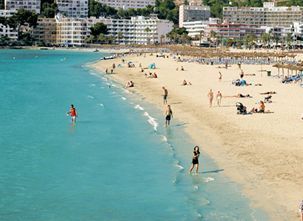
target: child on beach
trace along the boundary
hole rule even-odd
[[[223,80],[222,79],[222,74],[223,73],[219,72],[219,81]]]
[[[212,104],[214,95],[212,90],[211,88],[208,94],[209,102],[209,107],[212,107]]]
[[[166,127],[170,125],[170,121],[173,117],[173,113],[171,108],[170,105],[167,105],[167,108],[165,112],[165,125]]]
[[[198,173],[199,165],[199,161],[198,159],[200,154],[199,149],[199,147],[197,146],[194,147],[192,162],[192,165],[189,171],[190,174],[196,165],[196,173]]]
[[[72,103],[70,109],[71,110],[67,113],[70,117],[71,115],[71,120],[73,124],[76,123],[76,119],[77,115],[76,109]]]
[[[221,92],[219,91],[218,90],[216,97],[218,107],[219,105],[220,107],[222,98],[223,97]]]
[[[168,92],[168,90],[163,86],[162,88],[164,93],[163,96],[163,104],[167,104]]]

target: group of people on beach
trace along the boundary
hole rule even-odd
[[[209,107],[212,107],[213,104],[214,94],[211,88],[208,94],[207,94],[209,101]],[[216,95],[216,99],[218,107],[219,106],[221,106],[221,103],[223,96],[222,94],[219,90]]]

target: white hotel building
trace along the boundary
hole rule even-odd
[[[71,17],[84,18],[88,17],[88,0],[56,0],[56,5],[57,3],[59,13],[60,13],[67,17]]]
[[[17,40],[18,36],[18,35],[17,31],[12,28],[8,25],[6,26],[0,23],[0,37],[3,36],[5,36],[12,40]]]
[[[57,26],[57,44],[68,46],[82,46],[86,44],[85,40],[90,34],[90,27],[99,22],[106,24],[108,29],[108,35],[116,37],[116,43],[125,44],[151,44],[165,42],[168,40],[166,36],[173,28],[173,23],[167,20],[161,20],[155,17],[151,17],[147,18],[142,16],[134,17],[130,19],[122,19],[100,18],[89,18],[85,19],[79,18],[70,18],[57,16],[56,20]]]
[[[303,22],[303,12],[302,7],[297,6],[285,7],[277,7],[274,2],[264,2],[263,7],[223,7],[223,19],[230,23],[235,23],[240,24],[251,25],[259,27],[263,26],[272,27],[288,27],[293,24],[293,22]]]
[[[121,8],[124,9],[135,8],[133,9],[144,8],[149,5],[154,6],[155,6],[155,0],[99,0],[97,1],[101,3],[117,9]]]
[[[37,13],[40,13],[41,4],[41,0],[4,0],[5,8],[5,10],[14,10],[23,9],[33,11]]]

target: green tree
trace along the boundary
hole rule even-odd
[[[54,18],[56,13],[57,13],[58,9],[57,4],[55,3],[43,2],[45,3],[41,3],[41,16],[48,18]]]
[[[108,31],[107,27],[104,23],[98,22],[100,23],[97,23],[90,28],[91,34],[92,36],[96,37],[100,35],[100,34],[104,34],[104,35],[108,33]]]
[[[150,39],[149,34],[151,31],[152,30],[148,27],[143,30],[146,32],[147,36],[147,44],[150,44]]]
[[[254,44],[257,39],[255,35],[250,34],[246,34],[248,35],[245,35],[244,39],[244,43],[246,47],[251,48]]]
[[[271,38],[270,34],[268,33],[264,33],[266,32],[262,33],[261,38],[262,43],[268,44],[270,42]]]
[[[188,35],[188,33],[185,28],[174,28],[172,31],[167,34],[167,36],[172,42],[177,43],[187,43],[190,39]]]

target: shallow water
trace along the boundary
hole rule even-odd
[[[87,220],[191,220],[267,220],[266,215],[261,211],[251,208],[249,200],[242,196],[239,186],[224,177],[224,169],[219,167],[208,157],[203,152],[200,160],[203,164],[202,173],[196,176],[187,174],[187,170],[190,165],[191,152],[184,154],[184,148],[192,149],[193,144],[183,131],[182,122],[174,122],[169,129],[164,129],[161,113],[138,96],[128,93],[117,84],[87,68],[85,64],[97,60],[103,54],[59,51],[34,51],[2,50],[0,54],[0,151],[0,220],[10,221]],[[77,107],[79,116],[76,126],[72,126],[66,114],[71,103]]]

